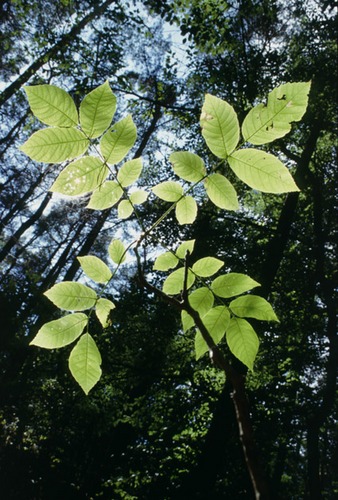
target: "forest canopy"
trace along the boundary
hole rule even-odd
[[[338,494],[337,415],[337,218],[337,2],[185,0],[163,1],[26,1],[1,2],[0,136],[0,305],[1,311],[0,478],[5,498],[217,499],[222,498],[333,498]]]

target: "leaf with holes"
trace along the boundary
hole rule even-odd
[[[63,169],[51,187],[50,191],[69,196],[78,196],[92,191],[99,187],[105,180],[109,173],[108,169],[99,158],[88,156],[77,160],[76,160]]]

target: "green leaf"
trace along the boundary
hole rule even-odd
[[[121,161],[127,154],[135,143],[137,135],[137,131],[131,115],[129,115],[118,122],[107,132],[103,136],[100,142],[100,147],[102,155],[109,164],[115,164]]]
[[[226,338],[230,351],[245,365],[253,372],[253,364],[257,354],[259,346],[259,340],[253,328],[245,319],[231,318],[230,323],[226,331]]]
[[[216,173],[209,176],[205,181],[205,187],[207,194],[209,198],[217,207],[228,210],[237,210],[239,207],[236,191],[230,182],[223,176],[220,174]]]
[[[259,104],[249,112],[244,120],[242,127],[242,134],[244,139],[256,145],[268,143],[278,138],[285,136],[291,129],[291,123],[300,120],[306,111],[311,82],[300,82],[296,83],[287,83],[276,88],[269,94],[267,105]]]
[[[89,145],[89,141],[80,130],[73,128],[61,128],[55,127],[40,130],[32,134],[30,137],[19,149],[32,159],[38,161],[49,163],[57,163],[73,159],[85,153]]]
[[[110,125],[116,110],[116,98],[110,88],[108,81],[106,82],[87,94],[81,103],[80,108],[80,125],[85,134],[91,138],[98,138]]]
[[[193,309],[198,312],[201,318],[213,307],[214,301],[214,296],[212,292],[206,287],[202,287],[193,291],[189,296],[188,300]],[[185,332],[190,328],[194,326],[194,321],[190,315],[186,311],[182,311],[181,315],[183,330]]]
[[[78,122],[78,113],[74,102],[70,95],[64,90],[52,85],[37,85],[35,86],[28,86],[24,87],[30,107],[34,115],[42,122],[50,126],[69,127],[77,126]]]
[[[119,203],[118,208],[118,218],[122,219],[126,219],[133,213],[134,209],[133,205],[131,204],[129,200],[123,200]]]
[[[100,298],[97,302],[95,311],[96,315],[100,322],[103,328],[106,328],[111,325],[110,317],[110,313],[114,308],[115,310],[115,305],[109,300],[104,298]]]
[[[184,285],[185,269],[183,268],[179,268],[171,273],[166,279],[163,284],[163,292],[169,295],[175,295],[180,293],[183,289]],[[194,284],[195,278],[194,274],[188,269],[187,278],[187,290]]]
[[[96,292],[89,287],[80,283],[65,281],[55,285],[43,294],[57,306],[62,309],[70,311],[80,311],[88,309],[94,306],[97,298]]]
[[[77,257],[80,263],[82,269],[88,277],[98,283],[106,283],[112,278],[112,274],[108,266],[99,258],[95,256],[85,256],[81,257]]]
[[[223,298],[227,298],[235,296],[243,293],[250,290],[255,287],[260,286],[260,284],[248,276],[244,274],[236,273],[231,273],[217,277],[212,283],[211,286],[212,291],[218,296]]]
[[[92,191],[102,184],[109,172],[109,169],[102,162],[99,158],[88,156],[76,160],[63,169],[51,187],[49,191],[60,193],[69,196],[77,196]]]
[[[184,259],[186,255],[186,253],[188,250],[191,255],[193,251],[195,243],[195,238],[194,240],[190,240],[184,241],[179,245],[175,253],[178,258],[180,259]]]
[[[129,197],[130,197],[130,201],[135,205],[138,205],[144,203],[147,199],[149,195],[149,194],[147,191],[143,190],[136,190],[131,193]]]
[[[170,155],[169,160],[172,164],[175,174],[181,178],[187,181],[194,182],[198,182],[206,175],[206,171],[204,162],[202,158],[197,155],[193,153],[187,152],[175,152]]]
[[[280,160],[273,155],[257,149],[250,148],[237,151],[231,155],[228,159],[229,164],[231,168],[238,177],[251,188],[264,192],[271,193],[282,193],[295,191],[299,190],[287,168],[283,164]]]
[[[226,102],[221,99],[206,93],[205,101],[203,105],[200,119],[200,123],[202,128],[202,134],[210,150],[219,158],[226,158],[236,147],[238,143],[240,130],[237,116],[233,108]]]
[[[182,186],[178,183],[173,181],[166,181],[159,184],[152,188],[152,190],[156,196],[163,200],[170,202],[175,202],[179,200],[184,194]]]
[[[117,239],[113,239],[110,244],[108,248],[108,252],[110,257],[114,263],[119,264],[124,262],[126,258],[126,250],[124,245],[123,242]]]
[[[247,295],[245,296],[239,297],[232,301],[229,306],[233,313],[240,317],[248,317],[266,321],[279,321],[271,305],[263,298],[259,296],[251,295]]]
[[[82,313],[74,313],[44,324],[29,345],[33,345],[48,349],[53,349],[63,347],[71,343],[81,335],[88,322],[88,317]]]
[[[197,214],[198,209],[197,204],[195,200],[192,196],[185,196],[178,201],[175,210],[175,214],[178,221],[180,225],[187,224],[191,224],[195,221]]]
[[[174,268],[178,265],[179,261],[179,259],[172,252],[168,251],[157,257],[154,263],[153,270],[163,271],[167,271],[172,268]]]
[[[118,173],[117,178],[122,187],[126,187],[132,184],[137,181],[141,173],[142,169],[142,158],[137,158],[127,162],[119,169]]]
[[[101,356],[96,344],[90,334],[86,333],[80,339],[71,352],[69,359],[69,368],[74,378],[86,394],[87,396],[89,392],[99,380],[102,372],[100,367],[102,362]]]
[[[224,262],[216,258],[212,257],[207,257],[200,259],[192,265],[192,271],[197,275],[201,277],[208,277],[214,275],[224,264]]]
[[[208,331],[210,335],[217,345],[223,338],[230,321],[230,314],[228,308],[225,306],[217,306],[211,309],[206,313],[202,319],[204,325]],[[196,359],[199,359],[204,353],[208,352],[209,349],[199,330],[195,337],[195,347]]]
[[[111,207],[115,205],[123,195],[123,191],[120,185],[115,181],[106,181],[96,190],[93,193],[87,206],[87,208],[94,209],[103,210]]]

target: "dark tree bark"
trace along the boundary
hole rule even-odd
[[[89,23],[96,18],[100,17],[111,4],[115,3],[116,0],[107,0],[101,4],[95,6],[93,10],[89,13],[76,25],[66,34],[61,37],[57,43],[38,57],[23,73],[0,94],[0,107],[15,94],[21,87],[25,83],[47,62],[57,55],[58,52],[63,52],[72,41],[86,26]]]

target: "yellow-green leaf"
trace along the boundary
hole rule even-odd
[[[167,251],[157,257],[154,263],[153,269],[156,270],[163,271],[167,271],[172,268],[175,268],[179,262],[179,259],[172,252],[168,251]]]
[[[209,198],[217,207],[228,210],[237,210],[239,207],[236,191],[230,182],[223,176],[220,174],[216,173],[209,176],[205,181],[205,187],[207,194]]]
[[[192,196],[185,196],[179,200],[176,205],[175,209],[175,213],[177,220],[181,225],[186,224],[191,224],[195,221],[197,214],[198,209],[197,204],[195,200]]]
[[[76,283],[68,281],[64,281],[55,285],[43,294],[57,306],[62,309],[70,311],[80,311],[88,309],[94,306],[97,298],[96,292],[89,287],[80,283]]]
[[[87,276],[91,279],[98,283],[107,283],[112,276],[112,274],[108,266],[99,258],[95,256],[84,256],[82,257],[77,257],[80,263],[82,269]]]
[[[264,192],[271,193],[281,193],[299,191],[299,190],[286,166],[275,156],[260,150],[251,148],[249,149],[241,149],[229,156],[228,161],[231,168],[238,177],[251,188]]]
[[[210,150],[219,158],[226,158],[236,147],[238,143],[240,130],[237,115],[231,105],[221,99],[209,94],[206,94],[200,119],[200,123],[202,128],[202,134]]]
[[[182,291],[184,286],[185,272],[185,268],[179,268],[171,273],[166,279],[163,284],[163,292],[169,295],[174,295],[178,294]],[[195,280],[194,274],[188,269],[186,288],[189,289],[193,284]]]
[[[117,239],[113,239],[110,244],[108,248],[108,252],[110,257],[114,263],[119,264],[125,261],[126,257],[126,250],[124,245],[123,242]]]
[[[112,207],[116,204],[123,195],[123,191],[120,185],[115,181],[106,181],[97,189],[93,193],[87,206],[87,208],[93,209],[102,210]]]
[[[224,262],[216,258],[212,257],[207,257],[200,259],[192,265],[192,271],[197,275],[201,277],[209,277],[215,274],[224,264]]]
[[[238,273],[231,273],[217,277],[212,283],[211,286],[212,291],[218,296],[223,298],[227,298],[239,295],[256,287],[261,285],[260,284],[248,276],[244,274]]]
[[[256,333],[250,324],[245,319],[235,318],[235,317],[231,319],[226,331],[226,338],[230,351],[245,365],[253,372],[253,364],[258,352],[259,344],[259,340]]]
[[[174,181],[165,181],[153,187],[152,190],[156,196],[163,200],[170,202],[175,202],[179,200],[184,194],[182,186],[178,183]]]
[[[57,163],[73,159],[85,153],[89,145],[89,141],[81,131],[75,128],[66,128],[54,127],[40,130],[32,134],[30,137],[20,148],[23,152],[33,160],[49,163]]]
[[[110,125],[116,110],[116,98],[110,88],[108,81],[106,82],[87,94],[81,103],[80,108],[80,125],[85,134],[91,138],[98,138]]]
[[[122,165],[118,172],[117,178],[122,187],[126,187],[132,184],[137,181],[142,171],[142,158],[137,158],[132,160],[128,161]]]
[[[102,372],[100,367],[102,362],[101,356],[95,342],[89,333],[85,333],[80,339],[71,352],[69,359],[69,368],[74,378],[86,394],[87,396],[89,392],[99,380]]]
[[[103,183],[109,173],[107,166],[97,157],[87,156],[76,160],[63,169],[51,187],[49,191],[60,193],[69,196],[78,196],[90,192],[94,190]]]
[[[96,315],[100,322],[103,328],[107,328],[111,324],[110,315],[111,311],[115,309],[115,305],[109,300],[104,298],[100,298],[97,302],[95,311]]]
[[[259,296],[253,295],[247,295],[245,296],[239,297],[232,301],[229,306],[233,313],[240,317],[248,317],[266,321],[279,321],[272,307],[267,300]]]
[[[181,178],[187,181],[194,182],[198,182],[205,176],[206,172],[205,165],[203,159],[197,155],[193,153],[187,152],[175,152],[170,155],[169,160],[172,164],[175,174]]]
[[[102,155],[109,164],[115,164],[124,159],[136,141],[137,133],[136,127],[130,114],[128,116],[113,125],[112,129],[104,134],[100,142],[100,147]]]
[[[228,308],[225,306],[216,306],[208,311],[203,317],[202,321],[215,343],[218,344],[223,338],[230,321],[230,314]],[[209,349],[200,332],[201,331],[197,331],[195,338],[195,347],[196,359],[199,359],[204,353],[208,352]]]
[[[29,345],[33,345],[48,349],[53,349],[63,347],[70,344],[80,336],[88,322],[88,317],[82,313],[74,313],[44,324]]]
[[[34,115],[42,122],[50,126],[67,127],[77,126],[78,122],[78,113],[74,102],[70,95],[64,90],[53,85],[43,84],[45,85],[28,86],[24,87],[30,107]]]
[[[134,209],[134,208],[130,201],[128,200],[123,200],[119,203],[118,208],[118,218],[122,219],[126,219],[133,213]]]

